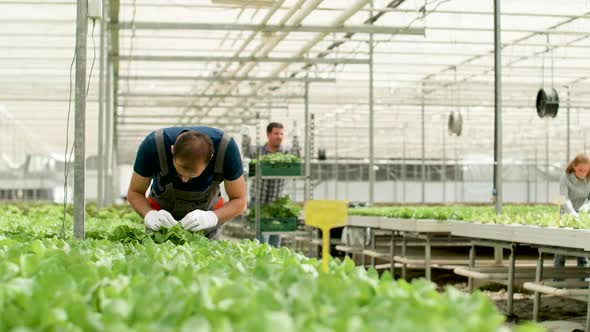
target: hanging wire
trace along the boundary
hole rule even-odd
[[[89,90],[90,88],[92,75],[95,64],[96,56],[96,50],[95,37],[94,35],[96,23],[96,18],[91,21],[93,22],[92,26],[91,37],[93,48],[93,59],[90,70],[89,75],[88,84],[87,82],[86,96],[88,96]]]
[[[453,93],[454,91],[453,100],[453,104],[457,106],[457,110],[458,108],[458,90],[457,71],[457,67],[455,66],[453,67],[454,81],[454,88]]]
[[[550,50],[551,62],[551,83],[552,89],[554,86],[554,50],[551,46]],[[549,34],[547,34],[547,39],[548,49],[550,45]]]
[[[458,105],[457,109],[460,113],[462,107],[461,98],[461,86],[458,82],[457,85],[457,105]],[[455,76],[457,76],[457,67],[455,67]],[[457,78],[454,79],[457,81]]]
[[[335,58],[340,58],[341,53],[340,52],[341,48],[337,47],[335,49]],[[336,79],[336,77],[337,63],[335,63],[332,67],[333,78]],[[337,40],[336,32],[332,33],[332,42],[333,46],[336,42]]]
[[[545,87],[544,78],[545,62],[545,58],[546,54],[548,51],[548,46],[546,46],[546,50],[542,55],[542,67],[541,65],[542,73],[542,81],[541,88],[543,88]]]
[[[64,156],[64,189],[63,212],[63,217],[60,235],[61,238],[65,238],[65,226],[67,211],[67,182],[69,170],[68,158],[69,136],[69,129],[71,110],[72,94],[72,90],[73,79],[72,81],[73,67],[75,62],[76,56],[76,52],[75,50],[70,67],[69,78],[69,98],[67,115],[66,122],[66,142]],[[72,152],[73,150],[73,144],[72,146]]]

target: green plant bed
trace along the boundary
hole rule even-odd
[[[409,219],[424,219],[449,220],[498,224],[511,224],[534,225],[544,227],[570,227],[578,229],[590,229],[590,214],[585,213],[581,213],[579,218],[575,218],[570,215],[562,215],[558,224],[558,210],[557,206],[540,205],[506,205],[503,209],[503,214],[497,215],[493,206],[479,206],[475,207],[457,206],[441,206],[437,207],[429,206],[379,207],[359,208],[349,209],[349,215],[368,216],[376,216],[392,218]]]
[[[285,248],[278,249],[252,241],[211,241],[198,234],[190,233],[178,227],[148,234],[143,224],[129,220],[118,213],[107,219],[98,216],[106,210],[97,209],[97,217],[88,217],[86,221],[87,239],[81,240],[72,239],[72,215],[66,215],[66,239],[55,237],[62,225],[63,211],[60,205],[32,207],[26,211],[9,205],[0,210],[0,331],[245,331],[418,331],[499,332],[505,320],[494,305],[483,293],[466,294],[448,286],[442,291],[434,284],[423,279],[411,281],[394,280],[387,271],[381,277],[376,270],[357,267],[352,260],[331,259],[329,272],[323,273],[320,260],[309,258]],[[297,212],[286,208],[282,201],[283,214]],[[272,212],[280,212],[277,206]]]

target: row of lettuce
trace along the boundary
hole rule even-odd
[[[349,214],[359,216],[376,216],[403,219],[431,219],[444,221],[444,220],[501,224],[512,224],[535,225],[545,227],[569,227],[583,229],[590,228],[590,215],[582,212],[577,218],[567,215],[559,216],[559,208],[556,206],[538,205],[508,205],[503,207],[502,214],[497,214],[493,206],[411,206],[389,207],[366,207],[349,209]]]
[[[504,318],[489,299],[480,293],[468,295],[449,287],[440,293],[432,283],[420,279],[412,282],[396,281],[387,273],[380,276],[376,271],[360,269],[350,260],[330,261],[330,273],[322,273],[318,262],[285,248],[277,249],[248,240],[239,242],[213,241],[178,228],[147,234],[128,208],[90,211],[86,225],[87,239],[83,241],[72,240],[68,231],[65,238],[58,237],[64,216],[59,206],[1,206],[0,214],[0,331],[19,331],[501,331]],[[520,331],[537,331],[535,326],[521,326]],[[65,226],[70,231],[72,221],[68,214]]]
[[[357,216],[374,216],[403,219],[425,219],[446,221],[447,220],[456,221],[501,224],[514,224],[533,225],[545,227],[568,227],[582,229],[590,229],[590,214],[581,212],[577,218],[567,215],[559,216],[559,207],[547,205],[505,205],[501,214],[497,214],[494,206],[489,206],[406,206],[384,207],[359,207],[349,209],[349,214]],[[287,196],[270,204],[261,206],[261,218],[290,218],[300,216],[301,207]],[[255,212],[251,210],[249,216],[252,220]]]

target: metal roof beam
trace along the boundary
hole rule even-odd
[[[540,34],[543,35],[568,35],[585,36],[590,34],[590,31],[583,31],[561,30],[557,30],[551,28],[547,29],[502,29],[502,33],[528,33],[536,35]],[[432,26],[428,26],[427,30],[442,31],[457,31],[464,32],[468,31],[473,32],[492,32],[495,30],[492,28],[482,28],[460,27],[446,27],[442,26],[438,27]],[[503,44],[504,47],[507,44]],[[580,17],[575,17],[576,19]]]
[[[121,114],[117,117],[120,119],[126,118],[127,119],[132,119],[136,118],[141,119],[151,118],[156,119],[178,119],[183,117],[182,113],[177,115],[171,114],[162,115],[146,114],[131,114],[123,115]]]
[[[368,59],[362,59],[346,58],[338,59],[295,57],[240,57],[218,56],[168,56],[128,55],[120,55],[116,57],[118,60],[129,61],[140,61],[163,62],[237,62],[241,63],[252,62],[261,63],[259,62],[278,63],[298,63],[321,64],[359,64],[363,65],[368,63]]]
[[[270,33],[275,32],[297,32],[320,33],[353,33],[399,35],[403,34],[408,35],[424,35],[426,29],[422,28],[400,27],[374,26],[369,24],[353,25],[328,26],[324,25],[296,25],[298,26],[278,25],[238,24],[216,23],[189,23],[167,22],[136,22],[132,25],[131,22],[120,22],[116,27],[122,30],[129,30],[134,28],[136,30],[204,30],[208,31],[212,30],[233,31],[249,31],[266,32]]]
[[[129,98],[139,97],[144,98],[166,98],[175,99],[198,98],[230,98],[247,99],[251,98],[274,99],[302,99],[305,97],[302,95],[269,95],[247,94],[236,95],[226,94],[192,94],[188,93],[184,94],[164,94],[134,93],[120,93],[119,96]]]
[[[125,121],[119,120],[119,125],[134,126],[153,126],[157,127],[168,126],[177,126],[179,122],[175,121],[154,121],[154,122],[134,120],[130,121]],[[214,122],[204,121],[208,125],[225,125],[223,126],[239,125],[235,122]],[[214,119],[212,120],[219,121],[219,119]],[[127,129],[121,129],[121,132],[125,130]],[[240,120],[241,125],[241,118],[236,118]]]
[[[245,76],[227,77],[205,76],[159,76],[153,75],[147,76],[120,76],[119,80],[129,80],[148,81],[153,80],[160,81],[164,81],[168,80],[173,81],[249,81],[272,82],[303,82],[326,83],[333,83],[337,80],[328,78],[300,78],[262,77]]]
[[[119,108],[182,108],[187,107],[191,109],[201,109],[206,107],[201,107],[197,105],[193,105],[189,103],[167,102],[162,102],[160,103],[155,103],[151,104],[147,103],[127,104],[118,104]],[[254,104],[256,105],[248,104],[244,104],[243,107],[248,108],[261,108],[268,107],[268,101],[263,104]],[[235,110],[235,105],[231,104],[221,104],[218,106],[213,107],[210,109],[219,109],[234,108]],[[280,108],[284,108],[288,104],[282,104],[278,105],[273,103],[273,107]]]

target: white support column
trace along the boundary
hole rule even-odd
[[[111,170],[112,150],[112,136],[111,132],[112,126],[112,114],[114,109],[113,104],[113,86],[112,57],[110,56],[110,52],[107,51],[105,77],[106,82],[105,83],[105,105],[104,138],[103,152],[104,160],[102,163],[103,174],[102,182],[103,192],[101,204],[103,206],[107,204],[110,200],[111,195],[109,193],[109,183],[112,176],[110,172]]]
[[[372,32],[369,36],[369,197],[368,197],[370,205],[374,204],[374,187],[375,183],[374,154],[374,117],[375,119],[374,110],[374,47],[373,36]],[[373,2],[371,0],[371,10],[373,6]],[[372,10],[370,14],[372,18]]]
[[[305,81],[305,94],[304,98],[305,118],[305,178],[304,197],[304,201],[310,200],[311,195],[311,157],[312,153],[311,148],[311,125],[309,107],[309,82]]]
[[[566,146],[567,144],[566,151],[566,161],[565,165],[566,165],[570,162],[571,154],[571,148],[570,143],[571,145],[570,132],[570,88],[571,87],[567,86],[567,134],[566,132],[567,141]]]
[[[75,93],[75,127],[74,156],[75,160],[74,169],[74,237],[80,239],[84,239],[85,205],[85,133],[86,99],[86,71],[87,21],[87,0],[77,0],[77,7],[76,47],[76,70]]]
[[[105,41],[106,29],[106,20],[102,20],[100,24],[100,45],[99,68],[99,96],[98,133],[98,141],[97,166],[97,196],[96,203],[99,208],[103,206],[104,188],[104,123],[105,101],[105,79],[106,65],[105,61],[106,45]],[[105,5],[103,5],[103,14],[104,12]]]
[[[446,125],[445,127],[446,122],[444,116],[442,118],[442,161],[441,170],[442,192],[442,199],[443,203],[446,203],[446,181],[447,183],[446,172]]]
[[[422,82],[421,97],[421,189],[421,202],[424,203],[425,201],[425,183],[426,179],[425,174],[426,176],[425,157],[425,109],[424,82]]]
[[[502,111],[502,103],[501,92],[502,88],[501,73],[501,55],[502,51],[501,44],[501,25],[500,16],[501,12],[500,7],[500,0],[494,0],[494,54],[495,86],[495,150],[494,157],[495,181],[494,185],[496,198],[495,196],[496,214],[502,214],[502,119],[501,115]]]

